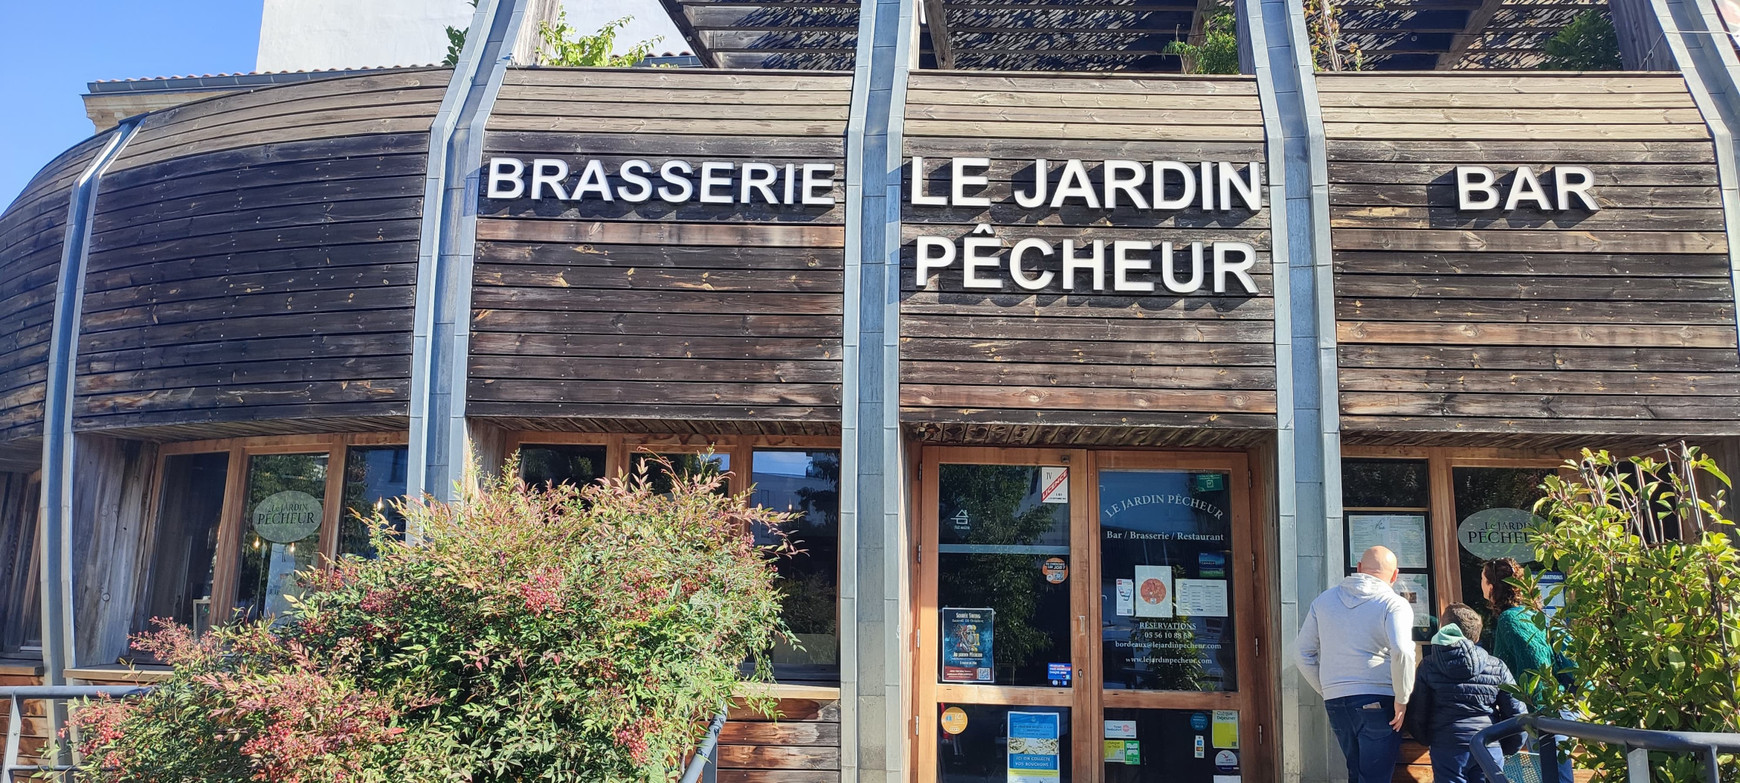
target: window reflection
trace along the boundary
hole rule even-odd
[[[838,682],[838,593],[840,454],[834,450],[771,450],[754,450],[752,460],[753,505],[800,514],[786,529],[789,541],[800,553],[775,562],[785,599],[781,615],[803,649],[782,642],[771,652],[776,678],[782,682]],[[757,531],[757,544],[773,544],[774,538],[769,531]]]
[[[324,510],[328,453],[255,455],[249,459],[241,542],[240,575],[235,610],[247,618],[282,617],[291,611],[290,597],[301,594],[294,574],[315,564],[320,545],[320,528]]]
[[[166,618],[203,629],[209,627],[214,563],[228,470],[229,453],[216,453],[173,455],[165,458],[147,595],[134,628],[148,631],[150,618]]]
[[[402,498],[406,492],[408,467],[408,448],[404,446],[351,447],[346,454],[343,514],[339,533],[338,554],[372,558],[377,553],[370,539],[368,523],[377,511],[387,519],[398,536],[402,538],[406,528],[405,518],[390,501]]]

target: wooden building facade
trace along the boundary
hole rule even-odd
[[[355,509],[420,488],[438,495],[466,476],[447,439],[488,468],[516,453],[528,481],[586,481],[631,471],[647,452],[730,474],[769,506],[828,491],[842,504],[800,521],[808,554],[784,573],[835,614],[793,625],[805,648],[776,650],[781,722],[734,711],[717,758],[721,782],[1004,779],[1011,737],[1040,741],[1062,781],[1333,780],[1325,726],[1286,660],[1300,601],[1338,580],[1366,543],[1397,546],[1422,637],[1446,603],[1479,597],[1458,526],[1524,510],[1539,479],[1579,447],[1638,452],[1685,439],[1732,459],[1740,429],[1732,172],[1705,79],[1697,70],[1612,75],[1491,72],[1305,74],[1318,140],[1286,130],[1293,114],[1267,64],[1247,76],[901,70],[892,95],[850,70],[503,68],[482,52],[467,61],[498,69],[494,83],[460,69],[406,69],[233,92],[136,118],[50,161],[0,223],[0,412],[0,681],[140,682],[157,675],[129,662],[126,637],[160,615],[198,625],[283,611],[273,571],[361,553]],[[319,522],[301,542],[268,541],[251,524],[260,486],[290,486],[317,501]],[[892,449],[875,445],[864,411],[891,410]],[[865,487],[886,498],[893,527],[877,527]],[[1302,442],[1326,455],[1317,476],[1294,460]],[[300,542],[294,558],[249,555]],[[1324,507],[1296,503],[1314,481]]]

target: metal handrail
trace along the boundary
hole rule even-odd
[[[1650,783],[1650,771],[1648,755],[1650,751],[1695,753],[1703,754],[1708,783],[1720,783],[1719,756],[1724,753],[1740,753],[1740,734],[1654,730],[1631,728],[1566,720],[1532,715],[1523,715],[1500,722],[1478,732],[1471,741],[1471,746],[1479,748],[1528,731],[1621,746],[1626,749],[1627,783]],[[1474,753],[1474,757],[1490,783],[1510,783],[1498,761],[1486,753]]]
[[[680,783],[698,783],[710,762],[723,728],[727,720],[727,712],[722,710],[711,721],[708,732],[685,771]]]
[[[151,690],[151,686],[0,686],[0,698],[8,701],[10,706],[4,756],[0,763],[0,783],[11,783],[17,771],[48,772],[67,772],[73,768],[69,765],[40,765],[22,766],[18,764],[23,725],[22,702],[35,700],[54,701],[85,698],[112,697],[118,698],[142,694]]]

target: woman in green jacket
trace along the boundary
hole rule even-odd
[[[1510,582],[1524,576],[1522,566],[1512,557],[1486,561],[1482,569],[1482,590],[1495,615],[1491,637],[1494,655],[1505,663],[1519,683],[1524,682],[1528,673],[1539,673],[1540,680],[1530,708],[1537,711],[1543,696],[1559,687],[1555,676],[1553,651],[1545,630],[1536,620],[1541,607],[1537,598],[1520,593]],[[1542,781],[1546,783],[1572,783],[1572,768],[1567,747],[1561,756],[1556,736],[1544,734],[1540,743]],[[1556,779],[1552,773],[1555,766],[1558,774]]]

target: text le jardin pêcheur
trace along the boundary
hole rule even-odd
[[[962,237],[916,236],[915,271],[920,288],[931,288],[933,275],[958,270],[961,288],[999,291],[1007,281],[1028,292],[1053,288],[1141,294],[1162,291],[1181,296],[1202,291],[1254,295],[1259,291],[1250,273],[1258,258],[1252,244],[1235,241],[1188,242],[1003,236],[990,223],[979,223]],[[799,207],[835,207],[838,173],[836,164],[666,160],[659,164],[634,157],[610,164],[596,157],[575,165],[561,158],[521,159],[499,155],[488,160],[486,198],[640,203],[656,199],[670,204],[767,205]],[[1105,160],[1095,168],[1079,160],[1034,159],[1031,183],[1010,183],[1009,200],[1022,209],[1040,210],[1073,207],[1109,211],[1123,209],[1154,212],[1255,213],[1262,207],[1259,163]],[[924,157],[912,157],[906,198],[913,207],[990,207],[991,159],[974,157],[952,157],[937,177],[928,174]]]

